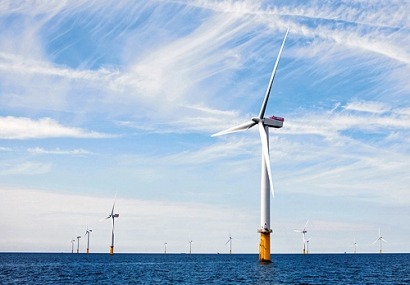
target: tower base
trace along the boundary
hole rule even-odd
[[[259,254],[259,261],[268,263],[271,262],[270,255],[270,231],[266,232],[262,231],[260,231],[260,235]]]
[[[113,255],[114,253],[114,246],[110,246],[110,255]]]

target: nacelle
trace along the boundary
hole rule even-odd
[[[278,128],[282,128],[283,126],[284,118],[280,117],[272,116],[268,118],[264,118],[263,121],[264,125],[266,125],[270,127]]]

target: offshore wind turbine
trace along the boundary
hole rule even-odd
[[[192,245],[193,241],[191,240],[190,239],[187,245],[188,246],[189,244],[189,254],[193,253],[192,252]]]
[[[71,243],[71,250],[72,248],[71,253],[74,253],[74,246],[75,240],[76,239],[72,238]]]
[[[303,254],[307,254],[307,249],[306,242],[307,244],[306,236],[305,236],[307,232],[307,225],[309,221],[308,219],[305,225],[302,230],[294,230],[294,232],[300,233],[302,234],[303,250]]]
[[[164,254],[168,253],[167,252],[167,242],[165,242],[164,245]]]
[[[77,253],[79,253],[79,241],[81,237],[82,236],[77,236]]]
[[[310,238],[306,240],[306,254],[310,253],[309,252],[309,243],[311,239],[312,238]]]
[[[90,238],[90,234],[92,231],[92,230],[88,228],[88,227],[87,225],[87,229],[84,236],[87,236],[87,246],[86,253],[89,254],[89,248]]]
[[[274,196],[270,163],[269,150],[269,127],[280,128],[283,126],[284,119],[280,117],[265,117],[265,113],[271,89],[279,62],[280,58],[289,30],[287,30],[278,54],[270,79],[262,105],[258,117],[252,118],[249,122],[236,126],[230,128],[212,135],[213,136],[217,136],[247,130],[258,124],[259,133],[262,145],[262,159],[261,182],[261,223],[258,232],[260,233],[259,254],[259,260],[262,262],[270,262],[270,235],[273,231],[270,227],[270,196],[269,191]]]
[[[381,255],[382,251],[382,242],[388,242],[381,236],[380,227],[379,229],[379,233],[378,238],[371,244],[375,244],[378,240],[379,242],[379,252]]]
[[[225,244],[226,246],[229,242],[229,254],[232,254],[232,239],[233,239],[231,235],[232,234],[229,234],[229,238],[227,242]]]
[[[112,234],[110,250],[110,255],[113,255],[114,253],[114,220],[119,217],[119,214],[115,214],[114,211],[115,205],[115,201],[114,201],[111,213],[106,219],[112,219]]]
[[[354,239],[354,253],[356,254],[357,253],[357,249],[358,245],[355,238]]]

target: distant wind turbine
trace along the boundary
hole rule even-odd
[[[381,236],[381,232],[379,227],[379,233],[378,238],[371,244],[375,244],[378,240],[379,242],[379,252],[381,255],[382,251],[382,242],[388,242]]]
[[[192,252],[192,245],[193,241],[191,240],[190,240],[187,245],[188,246],[189,244],[189,254],[193,253]]]
[[[303,254],[306,254],[307,253],[306,244],[307,240],[306,242],[306,238],[305,236],[307,232],[307,225],[309,221],[308,219],[305,225],[302,230],[294,230],[294,232],[300,233],[302,234],[303,250]]]
[[[227,245],[229,242],[229,254],[232,254],[232,239],[233,239],[231,235],[231,233],[230,232],[229,237],[228,241],[224,244]]]
[[[167,252],[167,242],[165,242],[164,245],[164,254],[168,253]]]
[[[355,238],[354,239],[354,253],[356,254],[357,253],[357,249],[358,245]]]
[[[72,238],[71,243],[71,250],[72,248],[71,253],[74,253],[74,246],[75,240],[76,239]]]
[[[87,229],[84,236],[87,236],[87,247],[86,252],[88,255],[90,251],[89,250],[90,236],[90,232],[91,234],[92,230],[88,228],[88,227],[87,225]]]
[[[79,253],[79,241],[81,237],[82,236],[77,236],[77,253]]]
[[[119,216],[119,214],[114,214],[115,203],[115,199],[114,201],[111,213],[106,219],[112,219],[112,236],[110,250],[110,255],[113,255],[114,253],[114,222],[115,218],[118,218]]]
[[[270,227],[270,191],[272,192],[272,196],[274,196],[270,163],[269,150],[269,127],[280,128],[283,126],[284,119],[282,118],[273,116],[268,118],[265,117],[265,113],[271,89],[279,62],[280,58],[289,30],[287,30],[278,54],[265,95],[258,117],[252,118],[249,122],[236,126],[230,128],[212,135],[213,136],[218,136],[245,130],[249,129],[256,125],[258,125],[259,132],[262,145],[262,160],[261,183],[261,226],[258,232],[260,233],[259,256],[259,260],[262,262],[270,262],[270,235],[272,231]]]
[[[309,254],[309,243],[311,239],[312,238],[310,238],[306,240],[306,254]]]

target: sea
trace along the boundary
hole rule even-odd
[[[259,263],[257,254],[124,254],[120,253],[112,255],[99,253],[92,254],[52,253],[0,253],[0,284],[225,284],[324,284],[328,285],[333,284],[388,284],[401,285],[410,284],[410,254],[271,254],[272,263]]]

